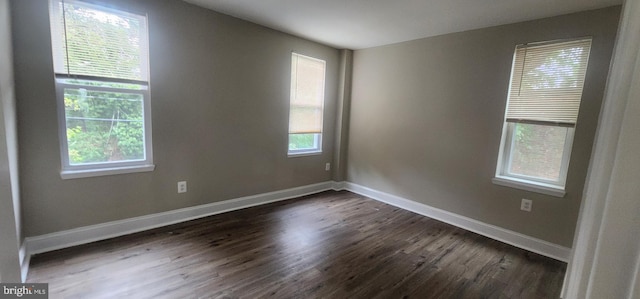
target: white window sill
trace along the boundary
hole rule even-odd
[[[98,169],[76,170],[65,170],[61,171],[61,179],[73,179],[91,177],[112,175],[121,174],[143,172],[149,172],[155,170],[155,165],[152,164],[148,165],[141,165],[121,167],[106,168]]]
[[[291,152],[288,153],[288,157],[299,157],[308,156],[321,155],[323,151],[319,151],[315,150],[313,151],[304,151],[291,153]]]
[[[515,178],[498,176],[492,179],[492,183],[499,185],[529,191],[548,195],[561,198],[565,196],[566,193],[564,189],[560,187],[548,184],[530,181]]]

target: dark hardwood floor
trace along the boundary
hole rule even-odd
[[[28,282],[49,282],[50,298],[559,298],[566,264],[391,206],[348,192],[329,192],[241,210],[107,240],[37,255],[32,258]]]

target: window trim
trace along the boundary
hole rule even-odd
[[[320,126],[320,132],[308,134],[316,134],[315,142],[318,145],[314,148],[304,149],[290,149],[289,146],[290,135],[298,133],[290,133],[291,123],[290,125],[291,111],[291,100],[293,95],[290,90],[289,104],[288,102],[289,111],[288,118],[289,116],[287,142],[287,157],[297,157],[319,155],[323,153],[322,145],[324,130],[324,124],[326,93],[326,72],[327,62],[323,59],[301,54],[294,51],[292,51],[289,59],[292,64],[294,55],[295,56],[320,62],[323,64],[322,98],[322,123]],[[290,66],[290,87],[293,82],[293,65]]]
[[[156,167],[153,163],[151,112],[149,59],[150,55],[148,25],[148,17],[146,13],[136,12],[105,6],[91,2],[72,0],[49,0],[50,33],[52,38],[51,50],[54,62],[54,78],[56,93],[56,99],[58,123],[58,134],[60,146],[61,164],[61,170],[60,174],[62,179],[71,179],[119,174],[153,171]],[[112,161],[93,163],[85,163],[78,165],[71,165],[69,158],[66,112],[64,102],[64,89],[69,87],[82,88],[94,91],[131,93],[142,95],[143,145],[144,159],[120,161]],[[58,7],[62,2],[63,7],[66,3],[79,5],[110,14],[139,18],[144,28],[141,32],[140,41],[144,51],[144,59],[140,61],[143,80],[135,80],[131,79],[75,74],[67,67],[60,69],[61,57],[62,43],[66,43],[66,39],[54,35],[67,28],[59,28],[60,24],[53,18],[64,17],[64,14],[59,15]],[[124,83],[140,85],[144,88],[140,89],[84,85],[80,83],[72,83],[68,80],[77,80],[110,83]]]
[[[559,181],[548,180],[530,176],[516,174],[509,172],[510,165],[513,153],[511,149],[515,140],[514,136],[516,123],[504,121],[503,130],[495,176],[491,181],[495,184],[524,190],[560,197],[564,197],[566,193],[565,191],[566,181],[573,143],[575,131],[575,127],[567,127],[562,159],[560,168]]]
[[[56,75],[55,81],[56,93],[56,101],[58,109],[58,126],[62,165],[61,174],[61,179],[70,179],[129,173],[152,171],[156,168],[153,162],[150,94],[148,86],[141,90],[134,89],[120,88],[101,86],[89,86],[64,82],[70,79],[66,76],[60,76]],[[84,87],[91,90],[109,92],[121,92],[141,94],[143,97],[143,115],[144,149],[145,159],[124,161],[108,162],[88,163],[80,165],[71,165],[69,159],[67,133],[66,114],[64,103],[64,89],[67,87]],[[96,78],[92,81],[101,82],[113,82],[109,80],[97,80],[101,78]]]
[[[83,170],[61,170],[61,179],[76,179],[81,178],[103,176],[121,174],[135,173],[142,172],[149,172],[154,171],[156,165],[150,164],[145,165],[123,166],[116,167],[102,168],[98,168]]]
[[[540,183],[533,183],[530,181],[523,180],[511,177],[507,177],[496,175],[497,176],[491,179],[494,184],[512,188],[524,190],[532,192],[544,194],[556,197],[563,198],[566,194],[565,188],[560,188],[556,186]]]
[[[318,145],[317,146],[313,148],[301,149],[288,149],[288,154],[287,152],[288,157],[294,157],[307,156],[318,155],[322,154],[322,133],[311,133],[316,135],[314,138],[314,143]],[[294,134],[288,134],[288,139],[291,137],[289,136]]]
[[[580,91],[580,102],[583,96],[584,88],[589,62],[589,58],[592,45],[592,37],[583,37],[578,38],[546,41],[516,45],[512,60],[511,72],[503,122],[503,126],[497,162],[495,175],[492,181],[495,184],[540,193],[560,197],[564,197],[566,193],[565,189],[577,121],[579,105],[572,120],[571,118],[565,123],[553,118],[551,119],[540,119],[537,117],[524,117],[507,119],[510,112],[510,103],[514,86],[514,77],[516,70],[525,67],[526,52],[521,66],[515,64],[519,59],[518,52],[523,47],[537,47],[550,46],[573,43],[586,43],[583,45],[587,50],[583,67],[582,84]],[[514,142],[514,128],[517,123],[528,123],[549,126],[558,126],[567,127],[567,133],[565,137],[563,153],[560,169],[560,173],[557,181],[523,175],[515,174],[509,172],[511,160],[513,154],[511,150]],[[522,84],[523,76],[515,81],[517,85]]]

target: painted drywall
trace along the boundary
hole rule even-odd
[[[425,204],[567,247],[571,246],[609,64],[620,11],[619,6],[557,17],[433,37],[391,45],[354,51],[353,86],[348,151],[348,181]],[[561,198],[495,185],[491,181],[495,173],[514,48],[517,43],[592,36],[593,43],[568,174],[565,197]],[[519,210],[521,198],[533,199],[533,212],[524,212]]]
[[[635,285],[640,285],[629,280],[638,272],[640,262],[640,241],[637,237],[639,233],[640,197],[637,178],[640,173],[640,161],[637,154],[640,137],[636,132],[640,115],[640,87],[637,83],[640,78],[640,1],[626,1],[623,7],[614,52],[595,140],[594,148],[586,181],[583,201],[578,219],[571,260],[568,266],[562,298],[572,299],[595,298],[640,298],[622,295]],[[631,148],[633,140],[635,140],[636,149]],[[636,269],[632,268],[635,263]]]
[[[348,150],[348,130],[350,110],[351,94],[352,90],[351,86],[352,80],[353,50],[343,49],[340,52],[339,79],[338,95],[336,107],[336,132],[334,148],[334,160],[332,168],[333,176],[333,181],[341,182],[346,180]]]
[[[256,194],[331,180],[331,171],[325,171],[325,163],[333,161],[333,150],[339,57],[338,50],[175,0],[108,1],[109,5],[148,14],[150,47],[150,78],[154,160],[156,168],[151,172],[66,180],[60,178],[60,154],[51,52],[47,0],[12,1],[16,89],[18,102],[21,185],[25,236],[32,236]],[[291,51],[327,60],[327,72],[323,148],[322,155],[287,158],[287,148]],[[188,181],[188,193],[177,194],[177,181]]]
[[[640,175],[640,98],[640,27],[640,1],[630,1],[625,4],[616,47],[615,61],[609,79],[605,101],[605,111],[610,114],[622,112],[622,116],[607,123],[599,128],[597,153],[602,153],[600,141],[608,140],[601,135],[611,131],[610,126],[619,129],[612,137],[618,137],[616,145],[603,145],[615,147],[615,156],[609,162],[612,167],[609,177],[605,177],[603,182],[595,182],[590,175],[589,184],[604,184],[608,181],[607,192],[604,197],[585,196],[588,203],[585,207],[592,206],[594,201],[602,203],[603,211],[601,216],[590,219],[581,219],[578,242],[594,249],[594,256],[575,255],[574,263],[583,263],[590,271],[588,286],[578,284],[574,285],[587,291],[570,292],[569,295],[576,294],[575,298],[639,298],[633,289],[640,287],[636,277],[640,263],[640,190],[638,179]],[[594,244],[582,242],[589,236],[590,229],[597,225],[598,229]],[[600,170],[590,170],[597,175]]]
[[[635,73],[630,87],[613,169],[596,249],[596,256],[591,273],[588,298],[633,298],[631,292],[635,283],[634,278],[636,264],[640,256],[640,241],[637,237],[640,233],[640,185],[638,181],[640,174],[640,135],[638,131],[640,123],[640,87],[637,83],[640,78],[640,56],[636,56],[635,63]]]
[[[16,103],[14,93],[14,87],[12,61],[12,54],[11,25],[8,0],[0,0],[0,278],[1,282],[21,282],[19,251],[22,238],[21,233],[20,202],[18,180],[18,149],[16,123]]]

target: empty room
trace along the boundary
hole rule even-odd
[[[415,1],[95,0],[0,0],[0,298],[173,298],[640,298],[640,134],[640,0]]]

